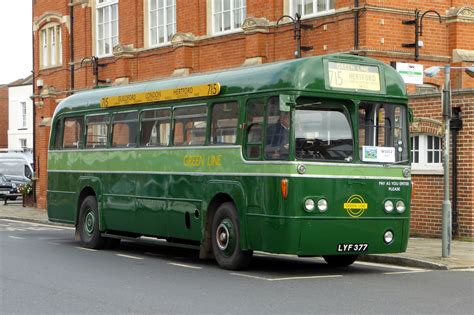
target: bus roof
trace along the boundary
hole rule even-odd
[[[197,86],[213,83],[219,83],[221,87],[219,96],[226,96],[244,94],[249,94],[268,91],[287,91],[291,90],[313,92],[329,92],[333,94],[339,94],[352,95],[356,92],[363,95],[375,97],[386,97],[405,100],[407,96],[404,82],[398,73],[392,67],[374,59],[346,54],[333,54],[265,64],[251,67],[244,67],[222,70],[217,72],[201,73],[185,77],[173,78],[133,84],[125,86],[96,89],[78,93],[67,98],[60,103],[56,109],[55,115],[70,111],[99,109],[102,98],[109,97],[175,89],[184,87]],[[332,89],[327,86],[328,76],[325,70],[327,62],[374,66],[378,67],[380,75],[380,91]]]

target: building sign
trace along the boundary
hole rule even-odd
[[[423,84],[423,65],[417,64],[413,64],[397,62],[396,64],[396,68],[397,72],[401,75],[403,79],[406,84]]]
[[[393,163],[395,162],[395,148],[393,147],[366,146],[365,146],[363,146],[362,159],[362,161],[367,162]]]
[[[109,107],[139,104],[175,100],[194,98],[198,97],[215,96],[219,94],[221,87],[219,83],[210,83],[201,85],[191,86],[165,90],[158,90],[140,93],[106,97],[102,98],[100,102],[100,107]]]
[[[379,68],[376,66],[359,65],[355,64],[332,62],[328,62],[329,86],[333,88],[357,90],[377,91],[378,93],[381,89],[380,82]]]

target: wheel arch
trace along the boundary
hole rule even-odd
[[[102,230],[103,225],[102,209],[101,205],[102,197],[102,184],[99,178],[90,176],[83,176],[79,178],[76,188],[77,187],[78,189],[76,193],[77,197],[75,213],[75,225],[77,226],[79,219],[79,211],[82,203],[86,197],[91,196],[95,196],[97,203],[97,207],[99,214],[99,226]]]
[[[232,202],[237,210],[237,216],[238,214],[241,228],[244,220],[244,215],[247,203],[245,194],[241,185],[239,182],[218,180],[212,180],[207,183],[206,188],[205,200],[209,201],[204,204],[205,214],[204,219],[202,222],[202,239],[200,249],[200,258],[205,259],[210,259],[214,257],[212,252],[211,237],[211,228],[214,215],[220,205],[226,202]],[[247,246],[245,233],[241,233],[241,244],[245,249]]]

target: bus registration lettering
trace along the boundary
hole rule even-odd
[[[358,244],[338,244],[337,249],[338,252],[363,252],[367,251],[368,247],[368,244],[366,243],[360,243]]]

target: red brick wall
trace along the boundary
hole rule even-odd
[[[8,105],[9,100],[8,99],[8,85],[4,85],[0,87],[0,142],[0,149],[4,149],[8,148],[8,130],[9,126],[8,121],[9,114]]]
[[[100,79],[126,78],[131,82],[151,80],[171,76],[176,69],[186,69],[191,73],[210,71],[240,66],[249,58],[260,57],[264,63],[293,58],[295,49],[292,24],[273,25],[284,12],[284,1],[247,1],[247,17],[266,18],[271,24],[260,33],[242,32],[213,37],[207,34],[206,0],[177,0],[177,32],[190,33],[199,39],[183,46],[172,45],[156,48],[147,48],[145,41],[145,17],[143,0],[119,0],[119,41],[121,45],[132,45],[137,51],[127,56],[101,58],[100,63],[108,66],[100,69]],[[427,1],[403,0],[392,1],[378,0],[359,0],[359,54],[376,58],[386,63],[393,61],[404,62],[414,62],[414,49],[401,47],[402,43],[414,43],[414,26],[404,25],[400,21],[414,18],[414,10],[437,10],[443,17],[442,25],[431,13],[423,19],[423,37],[424,47],[420,49],[420,62],[426,67],[450,63],[453,49],[474,50],[474,24],[472,20],[446,16],[446,12],[453,7],[474,6],[471,0],[450,1],[446,0]],[[66,24],[61,24],[63,37],[63,66],[39,70],[39,33],[35,32],[35,76],[45,81],[45,87],[41,90],[35,89],[35,94],[43,93],[44,98],[36,98],[36,144],[37,160],[40,177],[38,184],[38,205],[45,208],[47,145],[50,127],[39,127],[42,118],[51,117],[58,100],[70,94],[69,51],[69,33]],[[305,19],[304,23],[313,25],[314,29],[302,31],[302,45],[313,46],[312,51],[304,52],[302,57],[340,52],[354,52],[354,0],[336,0],[336,14]],[[459,194],[460,220],[459,235],[472,237],[474,200],[471,192],[473,179],[472,158],[467,148],[473,147],[472,130],[472,99],[466,96],[459,96],[459,104],[462,108],[465,126],[460,135],[460,158],[463,164],[459,171]],[[420,235],[439,236],[439,206],[442,199],[442,176],[414,176],[416,191],[413,206],[412,232]],[[95,84],[90,65],[79,66],[82,60],[93,55],[93,19],[92,8],[79,4],[74,7],[74,34],[75,90],[91,89]],[[438,96],[412,100],[415,116],[441,120]],[[47,12],[69,16],[68,1],[36,0],[33,5],[34,22]],[[474,88],[474,79],[454,70],[451,77],[453,88]],[[424,81],[442,86],[444,76],[441,74],[435,78]],[[412,93],[415,88],[411,84],[407,89]],[[466,66],[470,63],[452,64]]]
[[[453,91],[452,107],[460,107],[463,127],[458,134],[457,146],[458,176],[457,180],[458,192],[457,200],[458,220],[459,227],[455,236],[474,238],[474,214],[473,210],[474,200],[474,156],[472,152],[474,141],[474,90],[457,91]],[[440,175],[413,175],[412,177],[415,189],[414,198],[412,202],[412,214],[411,233],[415,235],[436,237],[441,235],[442,213],[442,204],[444,197],[444,177]],[[424,97],[416,96],[411,99],[410,104],[414,111],[414,116],[418,118],[431,118],[441,122],[443,119],[440,113],[441,103],[441,98],[440,94]],[[452,206],[454,210],[454,202],[452,198],[452,179],[450,182]],[[452,175],[452,149],[451,149],[450,162],[450,170]],[[434,134],[436,130],[424,130],[429,133]]]

